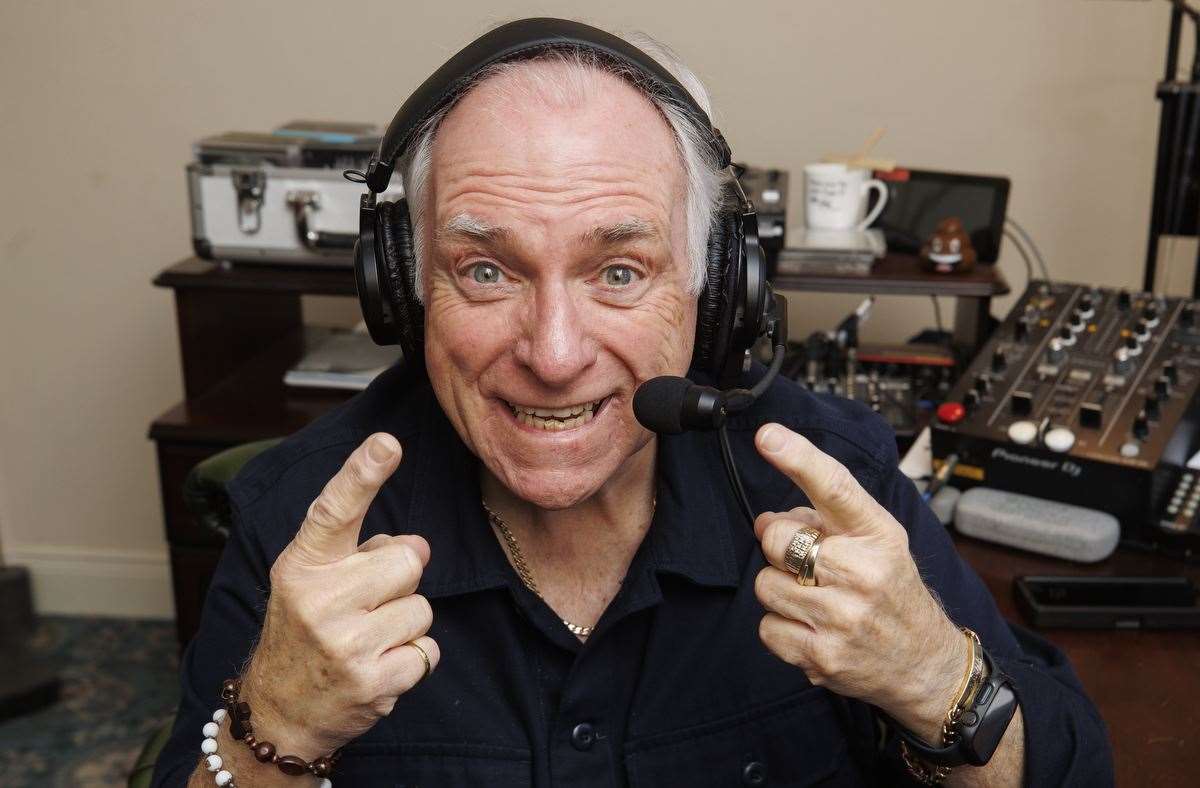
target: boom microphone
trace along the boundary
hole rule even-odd
[[[672,376],[660,376],[652,379],[639,386],[633,398],[633,408],[636,419],[647,429],[660,434],[679,434],[690,429],[715,429],[724,419],[721,392],[715,388],[697,385],[687,378]]]
[[[725,425],[727,416],[749,408],[770,385],[780,372],[786,351],[786,299],[775,295],[775,305],[770,314],[768,331],[773,347],[773,357],[765,375],[752,389],[736,388],[722,391],[712,387],[699,385],[686,378],[675,376],[660,376],[642,383],[635,392],[632,405],[635,417],[642,426],[658,434],[679,434],[689,430],[717,430],[725,469],[745,518],[752,526],[754,516],[734,462]]]

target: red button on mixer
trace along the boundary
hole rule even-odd
[[[936,414],[939,420],[947,424],[954,424],[959,422],[966,416],[966,409],[961,403],[955,402],[945,402],[937,407]]]

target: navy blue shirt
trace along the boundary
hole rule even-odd
[[[882,736],[871,706],[811,685],[802,670],[773,656],[757,636],[763,610],[752,589],[765,559],[726,482],[715,433],[661,437],[657,457],[658,492],[655,516],[619,590],[584,644],[567,630],[552,610],[522,584],[485,518],[480,501],[478,460],[468,451],[442,411],[427,381],[394,368],[380,376],[368,390],[250,462],[229,487],[235,526],[208,593],[198,634],[184,654],[179,720],[157,764],[154,786],[182,786],[200,758],[201,727],[217,706],[221,680],[238,674],[261,628],[272,563],[296,533],[308,506],[356,447],[372,432],[388,431],[404,445],[404,459],[369,510],[360,535],[416,533],[428,539],[432,555],[418,588],[435,611],[430,633],[443,653],[437,671],[399,699],[390,715],[345,748],[333,778],[341,786],[623,786],[840,785],[904,783],[893,737]],[[1034,635],[1005,623],[980,578],[957,556],[949,536],[898,469],[894,438],[886,425],[858,403],[812,394],[782,378],[730,426],[733,450],[754,509],[780,511],[808,503],[801,491],[757,455],[752,438],[758,426],[772,420],[801,433],[849,468],[861,484],[907,528],[915,562],[955,623],[972,628],[1015,686],[1025,722],[1026,785],[1107,785],[1113,780],[1106,729],[1062,654]]]

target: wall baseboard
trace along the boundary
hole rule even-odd
[[[79,547],[31,545],[5,545],[4,560],[7,565],[27,567],[32,579],[35,612],[39,614],[82,615],[169,619],[175,618],[169,561],[166,552]]]

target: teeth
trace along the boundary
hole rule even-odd
[[[595,401],[565,408],[553,409],[536,408],[515,405],[508,403],[518,421],[524,424],[549,431],[558,431],[572,429],[588,422],[594,417],[594,410],[601,400]]]

